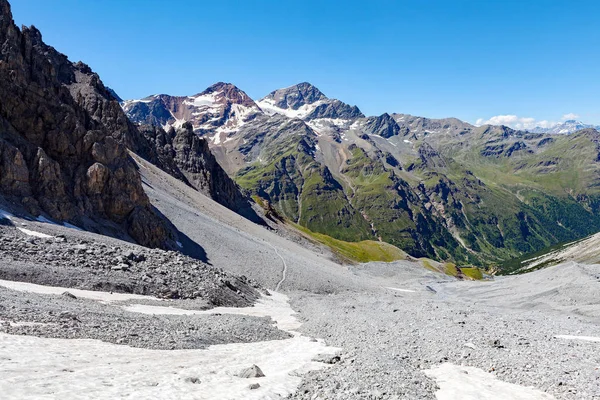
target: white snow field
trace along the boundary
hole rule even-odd
[[[103,303],[107,303],[119,301],[136,300],[146,300],[161,301],[162,299],[150,296],[124,293],[114,293],[95,291],[85,290],[70,288],[50,286],[40,285],[30,283],[4,280],[0,280],[0,286],[6,287],[6,288],[18,291],[28,292],[41,294],[60,295],[66,291],[74,295],[79,298],[83,298],[98,301]]]
[[[326,364],[310,361],[316,354],[336,351],[319,342],[313,342],[307,337],[295,337],[291,339],[245,344],[214,345],[205,350],[149,350],[109,344],[94,340],[47,339],[28,336],[0,335],[0,391],[3,399],[53,399],[58,398],[81,399],[108,399],[125,398],[148,399],[277,399],[295,391],[301,380],[300,374],[324,367]],[[254,364],[258,365],[266,377],[245,379],[234,375]],[[255,390],[248,389],[251,383],[259,383],[261,387]],[[189,381],[194,378],[198,379],[197,384]]]
[[[498,400],[502,399],[509,400],[547,400],[554,399],[554,397],[541,391],[531,388],[500,381],[493,375],[475,367],[460,366],[449,363],[443,363],[431,369],[423,371],[426,375],[436,380],[440,388],[436,393],[437,400]]]
[[[123,306],[126,311],[154,315],[199,315],[222,314],[231,314],[261,317],[270,317],[275,321],[278,328],[294,334],[298,334],[294,330],[300,327],[301,323],[294,317],[295,313],[289,305],[287,296],[276,292],[270,292],[271,296],[264,296],[256,302],[255,306],[239,308],[231,307],[218,307],[207,310],[192,310],[166,306],[134,304]]]
[[[0,334],[0,394],[2,399],[53,399],[58,398],[81,399],[131,399],[278,399],[294,392],[301,382],[303,373],[327,367],[324,363],[311,361],[318,354],[334,354],[341,350],[292,331],[301,325],[295,317],[285,295],[273,293],[259,301],[255,307],[239,308],[218,308],[206,311],[185,310],[168,307],[135,305],[132,311],[150,313],[178,313],[182,315],[190,313],[231,313],[255,316],[270,316],[279,328],[294,333],[291,339],[258,342],[215,345],[203,350],[151,350],[111,344],[95,340],[54,339]],[[147,296],[124,295],[69,289],[76,296],[104,302],[152,297]],[[13,289],[48,294],[60,294],[67,289],[5,281],[0,281],[0,285]],[[253,365],[258,365],[266,376],[259,378],[241,378],[235,375]],[[259,389],[249,389],[252,383],[260,383]]]

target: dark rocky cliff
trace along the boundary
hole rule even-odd
[[[171,128],[165,132],[162,128],[145,125],[139,128],[157,152],[157,156],[161,163],[170,167],[171,174],[226,207],[236,212],[254,222],[263,223],[261,219],[252,208],[250,200],[243,194],[238,186],[219,165],[209,148],[207,141],[194,133],[192,124],[188,122],[178,129]]]
[[[110,225],[114,229],[121,229],[141,244],[154,247],[167,247],[170,241],[168,225],[153,210],[143,190],[141,180],[134,163],[129,156],[126,146],[146,157],[153,158],[153,151],[140,133],[134,129],[98,77],[84,63],[73,64],[62,54],[43,43],[41,33],[34,27],[18,29],[13,22],[9,2],[0,0],[0,193],[12,201],[18,202],[34,215],[45,213],[57,220],[86,224]]]

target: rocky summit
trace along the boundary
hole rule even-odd
[[[128,101],[104,83],[88,64],[74,61],[45,43],[36,27],[16,27],[8,1],[0,0],[0,399],[155,399],[399,399],[498,400],[600,399],[600,290],[600,131],[565,114],[562,123],[523,131],[500,125],[474,125],[456,118],[429,118],[391,111],[367,116],[356,106],[328,96],[308,81],[273,91],[257,101],[232,83],[219,82],[205,89],[190,87],[189,96],[159,94]],[[159,34],[182,43],[191,43],[181,30],[189,18],[207,17],[201,25],[202,41],[218,36],[217,45],[239,57],[235,64],[251,71],[239,47],[245,45],[258,55],[265,42],[251,42],[245,14],[230,6],[223,15],[209,12],[221,3],[190,5],[184,10],[175,3],[160,15],[176,10],[179,19]],[[288,41],[291,31],[309,37],[311,27],[295,24],[295,12],[283,19],[288,30],[276,30],[279,21],[270,20],[267,29]],[[166,23],[147,20],[157,6],[150,1],[135,17],[155,30]],[[226,14],[228,27],[213,33],[206,22]],[[312,59],[294,48],[294,63],[304,68]],[[533,126],[532,119],[508,115],[489,120],[521,120],[520,126]],[[132,53],[140,43],[118,31]],[[127,15],[128,3],[120,10],[105,4],[113,16]],[[99,31],[89,18],[77,29]],[[333,45],[339,37],[330,32],[318,33]],[[269,56],[278,54],[278,47],[267,41]],[[244,37],[232,42],[237,28],[244,28]],[[173,67],[188,65],[181,53]],[[68,12],[92,6],[82,2]],[[386,63],[391,50],[376,62]],[[219,66],[219,57],[205,59]],[[103,20],[102,30],[114,26]]]
[[[139,100],[131,100],[122,102],[123,108],[133,122],[161,126],[167,129],[172,126],[177,128],[186,122],[191,123],[195,131],[202,132],[214,129],[225,132],[237,129],[242,125],[256,117],[261,111],[251,98],[232,84],[219,82],[200,93],[189,97],[183,96],[155,95]]]

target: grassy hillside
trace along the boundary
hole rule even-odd
[[[294,136],[271,144],[263,159],[239,171],[236,178],[239,185],[273,205],[281,215],[308,228],[312,231],[331,235],[342,240],[358,241],[372,238],[369,224],[349,202],[340,183],[336,181],[326,167],[316,162],[312,157],[315,144],[303,136]]]
[[[389,243],[416,257],[423,257],[465,265],[489,266],[563,242],[577,239],[600,231],[600,134],[594,131],[584,131],[571,135],[549,135],[531,134],[493,127],[481,127],[461,135],[425,135],[414,142],[411,149],[392,155],[379,149],[377,143],[367,137],[351,143],[338,142],[346,155],[334,176],[319,156],[315,137],[304,135],[280,136],[262,147],[259,160],[238,172],[236,179],[241,186],[269,202],[285,217],[312,231],[344,242],[381,241]],[[352,259],[356,259],[355,249],[345,249]]]
[[[310,238],[315,240],[320,243],[327,246],[335,253],[343,259],[349,261],[363,263],[374,261],[389,262],[407,259],[408,255],[403,251],[393,245],[383,242],[368,240],[357,242],[348,242],[336,239],[330,236],[313,232],[303,226],[295,224],[295,227]]]

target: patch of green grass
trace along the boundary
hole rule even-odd
[[[460,270],[464,275],[471,279],[475,280],[479,280],[483,279],[483,275],[482,271],[478,268],[474,267],[461,267]]]
[[[440,271],[432,265],[431,260],[427,259],[421,259],[419,260],[423,267],[431,271],[440,273]]]
[[[407,259],[407,254],[398,248],[388,243],[369,240],[357,242],[350,242],[339,240],[324,234],[313,232],[306,228],[296,224],[293,224],[296,228],[318,242],[331,248],[332,251],[343,258],[351,261],[363,263],[375,261],[388,262]]]
[[[239,171],[236,177],[236,181],[242,188],[247,189],[253,189],[257,187],[262,183],[266,181],[267,182],[271,180],[275,170],[275,163],[271,164],[263,165],[257,162]]]
[[[451,263],[445,263],[444,266],[444,272],[445,274],[451,276],[456,277],[458,276],[460,271],[459,268],[457,268],[455,264]]]
[[[264,209],[266,209],[266,205],[267,206],[265,202],[260,196],[254,194],[250,196],[254,201],[256,203],[261,207]]]

